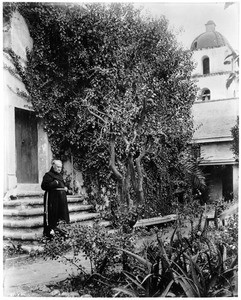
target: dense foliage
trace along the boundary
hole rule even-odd
[[[99,192],[103,186],[110,194],[115,202],[119,201],[128,205],[142,205],[149,208],[149,216],[157,211],[166,213],[172,209],[171,203],[178,197],[184,198],[192,194],[193,177],[190,181],[190,171],[195,169],[188,159],[188,155],[185,150],[192,135],[191,107],[195,98],[196,89],[190,78],[193,66],[190,59],[191,54],[179,47],[174,36],[168,27],[166,18],[152,19],[141,17],[140,12],[130,4],[71,4],[27,3],[15,3],[15,6],[27,21],[34,42],[32,51],[28,53],[27,69],[22,70],[19,63],[18,68],[29,95],[26,95],[30,100],[39,118],[43,120],[55,156],[64,159],[74,156],[74,166],[83,172],[86,188],[95,187]],[[9,14],[8,4],[5,4],[5,11]]]
[[[226,58],[225,56],[224,64],[228,64],[232,63],[233,64],[235,69],[230,74],[226,82],[226,88],[228,89],[233,82],[239,82],[239,54],[235,51],[233,50],[231,54],[229,54]]]
[[[199,221],[189,227],[189,234],[185,233],[184,223],[180,220],[173,228],[163,229],[154,228],[147,231],[143,229],[126,233],[121,228],[115,232],[111,232],[97,224],[92,227],[85,227],[76,225],[61,225],[60,228],[65,235],[57,233],[53,240],[45,245],[45,255],[66,262],[73,264],[79,268],[79,275],[74,281],[66,283],[66,288],[77,291],[81,294],[86,293],[96,297],[195,297],[212,297],[237,296],[237,289],[238,253],[237,249],[238,239],[238,226],[237,215],[232,216],[227,219],[227,227],[205,227],[201,214]],[[78,257],[82,253],[90,260],[91,272],[85,272]],[[72,249],[73,257],[65,258],[65,251]],[[190,222],[196,216],[189,212]],[[64,291],[63,283],[60,290]]]
[[[234,125],[231,129],[231,133],[233,138],[233,140],[232,144],[231,149],[233,152],[237,160],[239,159],[239,117],[237,117],[237,120],[235,126]]]

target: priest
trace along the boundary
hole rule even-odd
[[[65,186],[63,178],[61,174],[62,168],[62,162],[59,160],[53,160],[51,170],[45,174],[42,181],[41,188],[45,190],[44,199],[44,229],[43,234],[47,237],[51,237],[54,233],[57,227],[59,221],[64,221],[69,224],[69,213],[67,199],[66,194],[69,189]]]

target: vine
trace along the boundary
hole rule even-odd
[[[183,50],[177,43],[174,35],[168,28],[168,23],[166,19],[153,20],[149,18],[143,19],[140,14],[140,10],[134,9],[133,5],[114,3],[108,5],[96,3],[82,5],[64,4],[26,3],[17,3],[17,8],[29,25],[30,33],[34,41],[32,52],[27,51],[28,62],[26,68],[22,68],[18,58],[10,52],[18,73],[21,77],[30,96],[31,102],[38,118],[42,119],[54,154],[64,160],[74,155],[74,166],[83,173],[85,185],[90,196],[97,190],[97,201],[103,188],[116,203],[148,207],[152,204],[150,215],[163,211],[175,201],[175,192],[181,185],[191,187],[192,183],[184,173],[181,155],[185,150],[192,136],[191,108],[196,95],[196,87],[191,80],[192,63],[190,54]]]

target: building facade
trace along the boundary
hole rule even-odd
[[[13,60],[10,54],[9,50],[19,56],[22,67],[26,66],[27,60],[27,48],[31,51],[33,44],[26,21],[18,11],[15,11],[9,20],[4,20],[3,29],[3,74],[4,118],[3,122],[4,126],[4,164],[3,185],[4,199],[8,200],[10,196],[14,196],[19,194],[35,192],[37,193],[41,191],[41,182],[44,175],[50,168],[53,156],[48,138],[41,120],[36,117],[31,104],[22,94],[27,92],[21,78],[16,71]],[[64,163],[64,172],[66,177],[71,175],[71,188],[74,185],[78,193],[83,193],[83,178],[81,172],[74,170],[73,165],[70,160]]]
[[[238,197],[238,164],[231,149],[232,140],[231,129],[236,123],[238,112],[238,99],[239,95],[238,82],[233,82],[230,87],[226,89],[226,83],[230,73],[237,68],[231,58],[228,64],[224,64],[225,58],[234,51],[224,36],[215,30],[215,25],[213,21],[209,21],[206,25],[206,31],[198,36],[193,42],[191,46],[196,67],[192,75],[193,79],[199,88],[198,98],[194,104],[192,110],[196,130],[193,139],[193,144],[200,148],[201,166],[207,178],[207,189],[205,197],[211,200],[223,198]],[[4,117],[4,194],[8,196],[23,191],[39,191],[42,178],[44,174],[50,167],[52,156],[51,148],[40,120],[36,118],[30,103],[20,95],[19,91],[26,91],[20,77],[14,72],[15,68],[12,59],[7,50],[10,49],[20,56],[21,64],[25,65],[27,60],[26,53],[26,48],[32,50],[33,42],[24,18],[16,11],[8,22],[4,22],[3,33],[3,62],[4,66],[3,75]],[[74,177],[80,189],[83,183],[81,174],[76,173]],[[65,165],[68,173],[73,175],[73,167],[68,161]]]
[[[16,11],[8,21],[4,20],[3,33],[3,84],[4,106],[4,190],[5,196],[26,191],[40,191],[40,183],[44,174],[49,168],[51,162],[52,156],[51,150],[46,133],[44,131],[40,120],[37,119],[29,102],[23,97],[21,97],[21,92],[26,92],[25,86],[17,73],[11,56],[9,50],[13,52],[20,57],[21,65],[25,66],[27,61],[26,52],[26,48],[32,50],[33,42],[29,32],[28,27],[23,17]]]
[[[238,114],[238,96],[239,98],[238,82],[234,80],[228,89],[226,86],[227,80],[232,72],[236,71],[237,66],[230,55],[234,51],[228,42],[226,38],[215,29],[216,25],[213,21],[208,21],[206,25],[206,31],[198,36],[193,42],[191,46],[193,53],[193,59],[196,65],[192,75],[193,79],[199,88],[198,97],[193,106],[192,110],[194,121],[195,131],[193,139],[193,144],[199,148],[200,158],[200,164],[206,176],[207,189],[204,196],[206,201],[211,201],[223,198],[227,200],[238,197],[238,182],[239,176],[238,167],[238,163],[231,149],[232,141],[231,128],[236,125]]]

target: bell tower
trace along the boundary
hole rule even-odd
[[[196,64],[196,68],[193,72],[192,77],[195,81],[199,89],[198,96],[193,106],[192,111],[194,119],[194,125],[197,129],[194,134],[193,139],[193,143],[199,146],[201,155],[200,165],[206,175],[206,179],[208,187],[207,195],[205,200],[213,200],[223,198],[229,201],[233,196],[238,197],[238,164],[231,149],[232,141],[231,129],[236,123],[238,112],[238,83],[234,81],[228,89],[226,86],[227,80],[232,72],[237,68],[232,58],[233,49],[224,36],[216,30],[216,24],[212,21],[208,21],[205,25],[207,30],[196,38],[190,46],[193,53],[193,59]],[[227,62],[227,56],[231,57]]]

